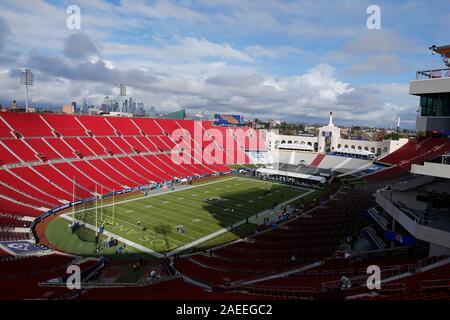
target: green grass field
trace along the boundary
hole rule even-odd
[[[236,223],[265,210],[272,208],[274,202],[283,203],[310,191],[306,189],[291,188],[287,186],[243,177],[228,177],[219,180],[172,190],[163,191],[147,197],[123,201],[118,201],[114,207],[110,203],[97,209],[97,226],[102,218],[107,222],[105,230],[122,237],[144,247],[160,253],[168,252],[197,240]],[[46,233],[47,237],[51,242],[60,247],[64,238],[64,232],[69,237],[77,237],[67,231],[67,221],[62,218],[58,218],[49,225]],[[96,209],[85,209],[75,213],[76,218],[82,220],[91,225],[96,225]],[[217,243],[217,239],[229,240],[235,238],[230,230],[222,235],[205,241]],[[185,232],[181,233],[176,230],[176,225],[183,225]],[[92,250],[92,243],[86,243],[88,250]],[[71,250],[78,251],[74,241]]]

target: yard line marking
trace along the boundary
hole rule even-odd
[[[106,230],[105,229],[102,233],[110,237],[114,237],[115,238],[119,241],[144,252],[147,253],[151,254],[158,258],[162,258],[164,255],[146,247],[131,241],[118,235],[113,233]],[[72,217],[65,214],[63,214],[60,216],[67,220],[72,221],[77,220]],[[89,224],[85,224],[85,226],[94,231],[98,231],[98,229],[93,226]]]
[[[247,219],[244,219],[230,226],[221,229],[202,238],[196,240],[191,243],[185,245],[177,248],[165,254],[169,257],[190,248],[196,245],[204,242],[224,233],[231,230],[231,227],[237,227],[245,223],[247,223]],[[292,202],[305,196],[315,191],[316,190],[309,190],[309,191],[291,199],[282,203],[279,205],[280,207],[288,203]],[[258,215],[267,211],[273,211],[270,209],[263,211],[252,216],[247,218],[249,221],[254,218]]]
[[[167,223],[168,220],[175,220],[175,222],[171,222],[169,223],[173,226],[179,224],[179,219],[173,217],[173,207],[172,210],[163,210],[171,214],[171,216],[169,216],[165,214],[160,214],[155,211],[156,212],[153,212],[151,217],[150,217],[146,214],[138,212],[139,213],[134,213],[132,217],[128,216],[127,215],[127,219],[136,218],[138,218],[142,220],[145,224],[154,226],[158,226],[155,221],[150,221],[150,222],[146,219],[150,218],[157,221],[158,222],[163,222]],[[194,230],[190,230],[190,232],[199,233],[197,234],[202,234],[205,232],[201,232]],[[187,238],[192,239],[194,238],[185,234],[181,235]],[[121,220],[116,218],[116,220],[117,220],[125,222],[127,221]],[[122,216],[125,216],[125,213],[121,213]]]
[[[192,209],[198,209],[198,205],[201,200],[195,200],[191,198],[186,200],[183,204],[176,202],[170,205],[163,205],[159,203],[155,214],[149,215],[143,212],[142,206],[138,206],[138,214],[133,214],[131,219],[135,218],[139,216],[143,222],[147,222],[146,219],[151,219],[154,221],[146,223],[153,226],[155,221],[163,222],[167,222],[167,215],[164,213],[170,213],[171,220],[176,222],[170,222],[171,225],[180,222],[189,225],[193,222],[185,221],[180,221],[179,217],[189,218],[193,215],[186,212],[186,207],[185,202]],[[257,190],[263,190],[260,185],[271,184],[271,183],[253,179],[239,179],[239,181],[245,181],[249,183],[236,184],[241,186],[241,188],[236,188],[240,191],[250,190],[248,191],[251,192]],[[195,226],[197,230],[203,230],[210,232],[211,228],[208,230],[208,225],[216,227],[221,227],[217,225],[217,219],[211,218],[213,217],[206,212],[204,213],[209,216],[203,221],[200,220]],[[124,203],[144,200],[153,196],[164,195],[173,192],[182,192],[192,188],[188,187],[149,196],[117,202],[116,205],[123,204],[124,207],[128,206]],[[248,204],[245,207],[237,217],[249,216],[249,214],[254,212]],[[228,220],[231,225],[235,223],[237,219],[230,219],[230,214],[222,214],[221,220],[226,221]],[[196,239],[195,237],[191,237],[179,235],[184,242],[174,239],[175,242],[186,244],[186,240],[182,238]],[[130,216],[125,214],[127,211],[122,211],[119,217],[129,220]],[[304,196],[310,192],[304,193],[309,189],[303,188],[295,188],[304,191],[300,196]],[[238,178],[233,178],[216,181],[213,183],[223,183],[229,180]],[[205,234],[206,232],[187,229],[199,234]],[[245,196],[236,200],[238,202],[245,202]],[[87,209],[78,212],[90,211],[95,210],[95,207]],[[219,193],[220,195],[232,193],[236,191],[231,191]],[[101,208],[111,206],[112,204],[109,205],[99,206]],[[129,225],[132,223],[118,219]],[[240,207],[244,204],[239,203],[235,206]],[[205,184],[198,186],[194,186],[198,188],[205,186]],[[288,186],[278,185],[276,186],[285,188]],[[295,198],[292,198],[287,201],[294,201]],[[221,217],[220,211],[216,214]],[[156,233],[159,239],[161,234]],[[170,203],[170,201],[164,201],[164,203]],[[153,207],[152,205],[148,205],[145,207]],[[172,242],[171,247],[175,246]],[[263,201],[260,203],[264,203],[267,201]],[[178,204],[178,206],[174,206],[174,204]],[[171,196],[173,200],[175,197]],[[148,231],[155,233],[151,230]],[[314,190],[308,190],[311,192]]]
[[[182,187],[178,189],[166,191],[161,193],[152,194],[142,197],[125,200],[117,202],[114,203],[115,206],[125,203],[134,202],[153,197],[162,196],[170,193],[182,191],[196,188],[200,188],[207,185],[224,182],[227,181],[237,179],[237,177],[230,177],[232,178],[223,179],[217,180],[219,181],[214,181],[195,186]],[[89,211],[93,209],[95,209],[95,207],[91,208],[85,209],[75,211],[75,213],[79,213]],[[113,206],[112,202],[111,204],[107,204],[100,206],[97,207],[99,208],[103,208]]]

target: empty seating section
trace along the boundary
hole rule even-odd
[[[122,157],[121,156],[120,161],[130,168],[134,168],[132,169],[141,176],[144,177],[149,180],[155,182],[160,182],[165,181],[168,179],[164,179],[147,170],[146,167],[144,167],[137,162],[131,157]]]
[[[34,171],[28,167],[20,167],[14,168],[9,169],[12,173],[16,175],[24,181],[34,186],[39,187],[39,189],[59,199],[66,200],[71,200],[72,198],[71,193],[67,192],[60,188],[56,185],[51,183],[51,180],[48,179]]]
[[[14,136],[11,131],[11,130],[8,126],[1,117],[0,119],[0,138],[10,138],[14,137]]]
[[[125,165],[119,160],[121,158],[107,158],[103,160],[106,162],[115,169],[123,174],[130,179],[135,182],[135,186],[138,185],[146,185],[152,182],[142,177],[137,174],[131,169],[129,168]]]
[[[158,151],[155,145],[150,141],[148,137],[138,137],[140,136],[134,138],[150,152],[156,152]]]
[[[1,144],[1,140],[0,143],[0,165],[10,164],[12,163],[16,163],[20,162],[20,159]]]
[[[114,167],[110,165],[102,159],[95,159],[93,160],[89,160],[89,162],[99,170],[109,177],[115,181],[116,181],[122,185],[128,187],[132,187],[138,184],[136,182],[132,180],[119,170],[115,169]]]
[[[52,136],[52,131],[45,122],[41,119],[39,114],[29,113],[3,113],[1,116],[14,130],[20,133],[22,137],[39,137]]]
[[[26,240],[30,239],[30,233],[28,232],[17,232],[10,230],[1,230],[0,228],[0,241],[11,241]]]
[[[137,152],[139,153],[144,152],[149,152],[149,150],[139,142],[136,138],[137,137],[123,137],[123,139],[127,145],[129,145],[128,149],[129,148],[131,147],[131,151],[128,153],[132,153]]]
[[[14,228],[18,227],[23,228],[29,228],[31,224],[31,222],[26,220],[23,220],[16,216],[0,214],[0,226],[4,228]]]
[[[63,116],[54,114],[43,114],[41,116],[55,132],[64,137],[76,137],[87,136],[86,130],[83,128],[73,115],[67,115]],[[53,134],[49,136],[54,136]]]
[[[62,189],[66,192],[70,194],[74,194],[76,199],[80,199],[85,198],[92,196],[92,193],[80,187],[78,181],[75,184],[73,177],[69,178],[58,172],[56,169],[49,165],[41,165],[37,166],[32,167],[38,174],[43,176],[48,181],[50,181]]]
[[[167,150],[171,150],[176,144],[172,139],[167,136],[160,136],[158,137],[167,147],[164,148]]]
[[[1,212],[4,212],[20,216],[38,216],[42,214],[44,212],[32,207],[20,204],[21,203],[11,201],[4,197],[0,194],[0,204]]]
[[[381,162],[396,164],[409,169],[413,163],[414,164],[422,163],[425,161],[432,160],[437,157],[450,151],[450,138],[441,138],[429,137],[422,140],[416,141],[411,140],[406,144],[392,153],[380,159]]]
[[[76,156],[74,152],[62,139],[58,138],[45,138],[46,143],[50,145],[54,150],[64,158],[67,159],[76,158]]]
[[[311,166],[316,167],[320,166],[319,165],[325,157],[326,155],[322,153],[319,153],[313,161],[312,160]]]
[[[56,163],[52,165],[52,166],[64,175],[73,182],[80,186],[81,186],[85,189],[89,190],[92,192],[107,192],[111,191],[109,188],[101,184],[93,179],[93,178],[78,170],[76,168],[72,163]]]
[[[111,137],[112,142],[123,152],[120,153],[126,154],[133,153],[135,152],[129,144],[121,137]]]
[[[141,132],[131,120],[131,119],[127,118],[109,117],[105,117],[106,121],[110,123],[114,129],[122,135],[141,135]]]
[[[258,133],[253,129],[238,128],[245,133],[243,137],[233,135],[233,128],[215,127],[209,122],[200,121],[141,118],[130,118],[47,114],[1,113],[0,118],[0,164],[1,168],[0,177],[3,206],[0,212],[37,215],[45,208],[50,208],[72,200],[74,189],[76,199],[91,197],[96,192],[105,192],[175,179],[230,171],[226,164],[245,163],[250,162],[244,150],[251,145],[249,139]],[[172,161],[170,153],[181,140],[173,141],[170,136],[177,128],[182,133],[190,133],[191,137],[184,138],[192,151],[186,155],[188,162],[179,164]],[[214,141],[203,138],[204,130],[216,128],[224,136]],[[203,148],[212,143],[209,154],[203,154]],[[227,137],[231,147],[227,151],[222,150],[226,143]],[[219,160],[213,157],[220,153]]]
[[[111,126],[105,119],[104,117],[88,116],[77,116],[77,118],[81,123],[87,130],[91,131],[92,134],[96,136],[114,136],[116,135],[115,131]]]
[[[101,144],[104,149],[110,154],[116,155],[117,154],[121,154],[124,152],[118,148],[116,144],[115,144],[107,137],[99,137],[94,139]]]
[[[100,144],[93,138],[80,138],[80,139],[84,145],[85,145],[91,150],[98,156],[102,156],[107,155],[107,152],[106,152],[104,147]]]
[[[41,199],[47,202],[55,205],[55,206],[59,204],[57,198],[56,198],[48,193],[44,193],[45,190],[32,187],[32,184],[28,183],[22,179],[18,177],[6,170],[0,170],[0,180],[1,182],[10,186],[15,189],[25,193],[37,199]]]
[[[102,186],[104,186],[112,190],[119,190],[123,189],[123,186],[115,182],[96,168],[96,167],[92,165],[87,161],[76,161],[71,163],[80,171],[84,173]],[[100,191],[100,185],[98,188],[99,188]]]
[[[9,198],[17,200],[22,202],[25,203],[33,205],[37,207],[52,207],[49,204],[44,202],[37,199],[35,199],[23,193],[14,190],[14,187],[2,184],[0,184],[0,194]]]
[[[159,126],[160,130],[160,131],[159,135],[163,134],[172,135],[175,130],[180,129],[176,121],[172,120],[164,119],[153,119],[155,123]]]
[[[37,257],[37,256],[14,258],[6,258],[0,261],[0,269],[5,271],[5,275],[0,276],[0,299],[4,300],[31,299],[49,299],[54,296],[63,294],[70,291],[66,288],[60,288],[40,287],[38,282],[44,282],[50,279],[63,276],[67,267],[74,258],[58,255],[47,255]]]
[[[157,156],[158,161],[163,164],[165,163],[168,166],[172,168],[177,172],[181,173],[183,176],[187,176],[191,175],[191,174],[184,164],[178,164],[172,161],[172,159],[170,155],[164,154],[162,154]]]
[[[167,181],[168,180],[172,180],[175,176],[166,170],[164,170],[153,161],[157,157],[153,155],[150,155],[146,156],[140,157],[138,156],[132,157],[134,160],[152,172],[156,175],[162,178]]]
[[[74,150],[75,155],[77,155],[77,157],[87,157],[94,156],[94,153],[88,149],[89,148],[78,139],[80,138],[63,138],[63,141],[67,143],[70,147],[70,148]]]
[[[17,155],[23,162],[27,162],[38,161],[39,159],[35,153],[20,139],[5,139],[7,140],[2,140],[2,141],[9,149],[14,151],[15,155]]]
[[[25,140],[30,147],[38,153],[38,157],[42,159],[46,159],[43,161],[57,159],[61,159],[61,156],[45,142],[43,138],[36,138],[34,139],[25,139]]]
[[[165,172],[166,173],[172,177],[179,177],[184,176],[178,170],[180,168],[176,167],[177,171],[176,169],[171,167],[173,166],[168,165],[164,162],[160,160],[159,156],[155,155],[147,155],[143,157],[147,160],[147,162],[152,164],[154,167],[158,168],[161,172]]]
[[[154,119],[146,118],[134,118],[130,120],[141,130],[141,133],[145,133],[148,136],[159,135],[163,134],[163,133],[160,127],[159,127],[155,124]]]
[[[167,145],[168,140],[171,140],[167,137],[164,137],[158,136],[156,137],[148,137],[148,138],[155,146],[157,150],[162,152],[164,151],[168,151],[170,150],[170,146]],[[170,141],[169,143],[173,145],[172,141],[171,143]]]

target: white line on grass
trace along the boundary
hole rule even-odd
[[[218,183],[235,179],[237,179],[237,177],[231,177],[233,178],[224,179],[216,181],[210,182],[195,186],[184,187],[179,189],[171,190],[165,192],[154,194],[152,194],[142,197],[130,199],[117,202],[114,203],[115,206],[125,203],[131,202],[138,201],[149,198],[158,196],[162,196],[170,193],[177,192],[190,189],[204,187],[202,186]],[[75,213],[79,213],[89,211],[95,209],[95,207],[91,207],[86,209],[75,211]],[[107,204],[96,207],[98,208],[103,208],[113,206],[112,202],[111,204]]]
[[[252,181],[260,183],[271,184],[271,182],[262,181],[253,179],[241,178],[235,177],[207,183],[201,185],[188,187],[176,190],[167,191],[163,193],[155,194],[139,198],[131,199],[115,203],[115,205],[137,201],[155,196],[164,195],[172,192],[176,192],[196,188],[215,183],[222,183],[230,180],[237,179],[240,181]],[[231,225],[230,227],[224,228],[177,248],[169,252],[169,254],[174,254],[190,247],[208,240],[231,229]],[[158,256],[163,256],[160,254],[153,250],[147,248],[141,245],[119,236],[111,232],[106,233],[104,234],[109,234],[119,239],[127,240],[122,242],[145,252]],[[287,203],[294,201],[309,194],[316,190],[310,190],[307,192],[283,202],[280,206]],[[233,224],[232,225],[236,227],[246,222],[247,218]],[[90,208],[75,212],[78,213],[88,211],[95,209],[96,208]],[[129,225],[133,225],[132,223],[123,220],[117,219]],[[112,206],[112,203],[98,207],[100,208]],[[179,243],[183,243],[181,241],[167,237],[169,239]],[[206,224],[210,224],[205,221],[201,221],[199,225]],[[95,231],[95,227],[88,224],[86,225]],[[73,219],[65,214],[63,215],[71,221]],[[257,214],[248,218],[250,222]],[[149,231],[155,234],[159,237],[159,234],[150,230]],[[308,190],[305,188],[299,188],[297,189]],[[186,238],[194,239],[185,235]],[[260,214],[269,210],[266,210],[259,213]],[[201,233],[194,230],[191,230],[197,233]],[[151,222],[146,224],[153,225]],[[241,204],[237,204],[238,208]],[[151,205],[145,207],[152,207]],[[282,186],[284,185],[278,184],[276,184]],[[156,220],[160,220],[157,217]],[[146,250],[141,249],[146,248]],[[230,186],[227,186],[228,189]]]
[[[105,230],[103,233],[107,236],[116,238],[119,241],[144,252],[147,253],[151,254],[158,258],[162,258],[164,255],[146,247],[131,241],[127,239],[115,234]],[[77,220],[65,214],[63,214],[60,216],[67,220],[72,221]],[[92,230],[97,232],[99,228],[96,228],[93,226],[89,224],[85,224],[85,226]]]
[[[167,253],[167,256],[171,256],[190,248],[196,245],[211,239],[226,232],[230,231],[233,227],[237,227],[246,223],[247,219],[244,219],[230,226],[221,229],[204,237],[198,239],[192,242],[177,248]],[[277,206],[277,208],[306,196],[316,191],[311,189],[310,191],[293,198],[282,203]],[[264,213],[276,210],[276,209],[272,210],[268,209],[270,210],[265,210],[248,218],[249,221]]]

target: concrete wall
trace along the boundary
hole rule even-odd
[[[424,117],[418,116],[416,120],[416,130],[419,131],[446,131],[450,130],[450,117]]]
[[[440,78],[436,79],[432,79],[414,80],[410,82],[410,95],[416,95],[436,93],[450,92],[450,78]]]

